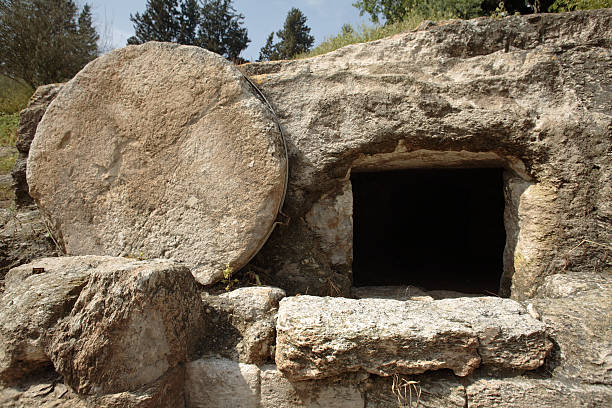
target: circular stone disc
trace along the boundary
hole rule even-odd
[[[233,65],[219,56],[200,48],[166,43],[149,43],[114,51],[90,63],[64,86],[39,125],[28,159],[27,176],[31,195],[53,224],[69,255],[107,255],[151,258],[162,257],[186,262],[200,283],[209,284],[220,280],[227,265],[236,270],[245,265],[262,246],[272,229],[284,196],[287,158],[281,135],[272,112],[255,94],[251,86]]]

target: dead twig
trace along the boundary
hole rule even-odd
[[[398,403],[398,407],[402,408],[406,407],[411,408],[418,408],[420,401],[422,391],[418,381],[412,381],[401,378],[396,374],[393,376],[392,393],[396,398]]]

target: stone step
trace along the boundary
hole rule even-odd
[[[353,299],[304,296],[284,298],[280,304],[277,326],[276,363],[280,371],[293,381],[308,380],[339,376],[351,372],[363,371],[382,376],[397,374],[420,374],[431,370],[452,369],[457,376],[466,376],[482,365],[517,370],[532,370],[541,366],[552,346],[546,335],[545,325],[530,316],[525,308],[516,301],[493,297],[447,299],[427,302],[374,299]]]

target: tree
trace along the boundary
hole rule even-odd
[[[608,8],[612,7],[612,0],[556,0],[549,8],[549,12],[562,12],[567,11],[582,10],[604,8]]]
[[[14,79],[21,80],[34,87],[44,84],[68,80],[73,76],[89,61],[96,57],[98,52],[97,43],[99,37],[92,25],[91,8],[86,4],[80,13],[73,0],[0,0],[0,73]]]
[[[358,0],[352,5],[360,10],[360,15],[369,14],[371,20],[375,23],[383,22],[388,23],[394,23],[406,19],[408,15],[417,15],[425,17],[432,15],[446,15],[458,18],[471,18],[479,16],[487,16],[492,14],[503,5],[503,9],[509,14],[519,13],[526,14],[548,11],[554,11],[551,6],[555,0],[434,0]],[[610,0],[557,0],[558,3],[610,3]]]
[[[135,27],[135,35],[128,39],[128,44],[141,44],[148,41],[159,41],[174,42],[187,45],[197,45],[224,56],[229,59],[235,61],[239,60],[239,55],[247,46],[249,41],[247,29],[242,27],[244,16],[236,13],[231,0],[205,0],[200,3],[196,0],[182,0],[179,5],[178,0],[148,0],[145,11],[141,14],[137,13],[129,16]]]
[[[268,60],[289,59],[294,57],[299,54],[309,51],[314,42],[314,37],[310,35],[310,28],[306,24],[307,18],[298,8],[292,8],[287,15],[283,28],[276,33],[280,41],[273,45],[274,33],[269,35],[265,46],[260,50],[259,61]]]
[[[265,45],[261,49],[259,55],[258,61],[270,61],[277,60],[281,59],[280,55],[278,51],[278,47],[274,43],[274,31],[268,37]]]
[[[237,60],[241,51],[247,48],[249,41],[247,29],[242,26],[244,18],[243,14],[236,14],[236,10],[233,8],[231,0],[205,0],[201,9],[201,14],[197,45],[224,56],[233,61]]]
[[[178,0],[148,0],[145,11],[141,14],[130,15],[130,19],[134,25],[135,31],[135,35],[127,39],[129,44],[140,44],[151,41],[177,42],[180,31],[180,14],[178,8]]]
[[[100,38],[96,30],[93,26],[91,8],[88,4],[85,4],[78,18],[78,33],[81,40],[82,48],[81,56],[83,65],[95,58],[98,54],[98,41]]]

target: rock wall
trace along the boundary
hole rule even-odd
[[[284,213],[291,217],[290,223],[277,229],[252,265],[273,274],[271,282],[285,288],[289,293],[330,294],[332,287],[347,295],[351,280],[351,228],[343,221],[352,211],[347,195],[350,171],[397,168],[494,165],[506,168],[506,215],[507,243],[501,294],[519,299],[532,297],[546,276],[568,270],[583,271],[602,271],[611,266],[604,244],[612,242],[612,165],[610,160],[612,119],[612,80],[607,73],[612,70],[610,9],[575,13],[537,15],[424,24],[419,30],[366,44],[351,45],[319,57],[301,60],[250,64],[241,67],[272,103],[284,131],[290,155],[290,178]],[[342,236],[343,246],[329,244]]]
[[[0,405],[10,407],[52,406],[113,407],[284,407],[526,407],[540,406],[601,407],[612,404],[612,369],[609,316],[612,312],[612,280],[609,275],[576,273],[548,276],[538,296],[527,303],[493,297],[473,297],[437,300],[421,295],[420,300],[356,299],[304,296],[286,297],[281,290],[269,287],[241,288],[221,295],[199,294],[196,280],[185,266],[166,260],[140,260],[95,256],[44,258],[9,271],[0,312]]]

